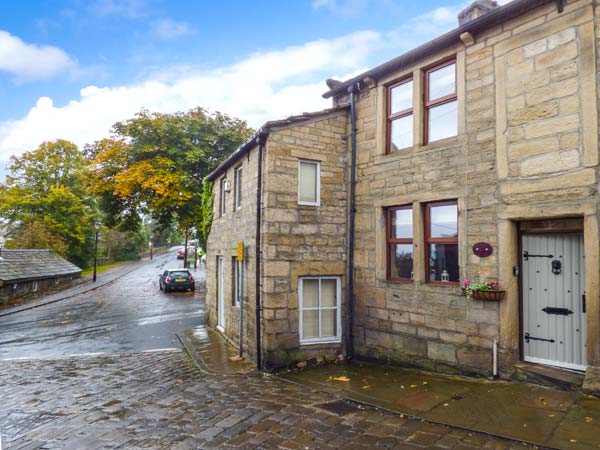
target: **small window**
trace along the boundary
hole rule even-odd
[[[226,178],[222,178],[220,182],[220,216],[224,216],[226,211],[226,194],[227,182]]]
[[[408,79],[388,87],[388,98],[387,102],[388,106],[387,117],[387,152],[389,153],[413,147],[413,79]]]
[[[242,165],[235,169],[235,177],[234,184],[235,182],[234,195],[234,206],[235,210],[241,209],[242,189]]]
[[[32,291],[35,292],[38,290],[38,285],[37,281],[34,281],[32,287]]]
[[[237,256],[232,258],[233,276],[233,292],[232,305],[239,308],[243,297],[243,262],[237,260]]]
[[[311,205],[318,206],[320,203],[320,163],[313,161],[299,161],[298,170],[298,203],[301,205]]]
[[[310,343],[339,342],[341,338],[341,327],[340,322],[341,318],[340,305],[341,290],[339,277],[304,277],[299,279],[300,333],[300,342],[304,344]]]
[[[426,270],[427,282],[437,284],[458,284],[459,280],[458,245],[458,212],[457,201],[448,201],[425,204],[425,226]]]
[[[456,88],[456,60],[450,60],[430,69],[425,72],[425,144],[455,136],[458,134],[458,108]]]
[[[387,276],[390,281],[412,281],[413,277],[413,256],[414,252],[413,243],[413,215],[411,205],[388,208],[387,213],[387,253],[388,257],[387,268]]]

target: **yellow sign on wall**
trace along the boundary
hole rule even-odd
[[[244,258],[243,259],[244,251],[244,247],[243,242],[238,242],[237,249],[237,261],[242,262]]]

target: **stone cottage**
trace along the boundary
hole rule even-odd
[[[208,319],[236,344],[242,329],[243,350],[265,368],[317,355],[343,354],[426,367],[435,370],[507,377],[528,368],[554,368],[585,374],[585,388],[600,393],[600,327],[598,195],[598,51],[600,9],[593,0],[515,0],[501,7],[492,1],[478,0],[461,12],[457,29],[345,82],[329,80],[325,96],[334,102],[331,110],[268,123],[210,176],[215,190],[215,217],[208,245]],[[499,301],[467,300],[461,289],[464,279],[497,282],[506,295]],[[237,242],[245,249],[238,262]]]
[[[81,276],[81,269],[49,250],[25,249],[1,249],[0,254],[0,305],[5,305],[13,301],[65,288]]]

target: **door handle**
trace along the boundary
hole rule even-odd
[[[585,313],[586,313],[586,294],[583,294],[582,297],[582,312]]]

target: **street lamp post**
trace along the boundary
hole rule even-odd
[[[97,255],[98,241],[99,231],[101,225],[99,221],[95,222],[95,243],[94,262],[93,277],[92,281],[96,283],[97,277]]]
[[[149,244],[150,254],[150,260],[154,259],[153,258],[153,245],[152,241],[149,241],[149,242],[148,246]]]

